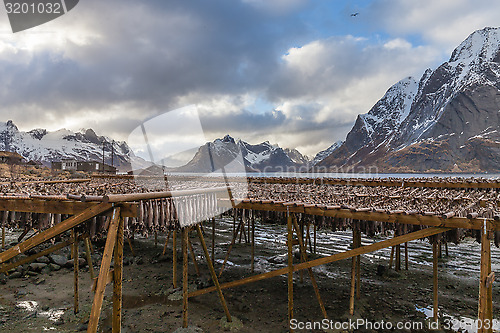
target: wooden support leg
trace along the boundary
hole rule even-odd
[[[183,328],[188,328],[188,249],[189,236],[188,238],[189,228],[184,228],[182,231],[183,238],[182,241],[183,265],[183,293],[182,291],[183,297]]]
[[[251,271],[253,274],[254,270],[255,254],[255,220],[252,213],[251,226]]]
[[[356,257],[352,257],[351,272],[351,283],[350,296],[349,311],[350,315],[354,315],[355,296],[356,276]],[[353,226],[353,249],[357,247],[356,245],[356,241],[357,235],[356,237],[357,228]]]
[[[131,240],[130,238],[127,238],[127,242],[131,251],[133,257],[137,256],[136,255],[132,245]]]
[[[74,263],[74,312],[76,315],[79,311],[79,290],[78,286],[79,282],[79,260],[78,241],[77,234],[74,228],[71,232],[72,234],[73,243],[72,246],[72,255]]]
[[[5,249],[5,226],[3,226],[2,229],[2,249]]]
[[[169,239],[172,232],[172,230],[169,230],[167,236],[164,246],[162,254],[163,257],[166,253],[167,248]]]
[[[177,288],[177,242],[176,231],[174,228],[173,233],[173,276],[173,287],[176,288]]]
[[[316,250],[317,236],[317,227],[315,223],[314,226],[314,245],[313,250],[314,254],[316,254]]]
[[[391,249],[391,251],[389,263],[389,269],[393,268],[392,267],[394,255],[395,249],[394,245]]]
[[[288,211],[287,213],[287,233],[288,255],[288,319],[290,323],[293,318],[293,310],[294,306],[293,301],[293,242],[292,218]],[[294,332],[293,331],[290,327],[290,332]]]
[[[438,242],[436,237],[434,237],[433,246],[433,319],[434,321],[438,321]]]
[[[202,232],[201,233],[201,228],[197,224],[196,228],[201,245],[202,245],[207,264],[209,268],[213,282],[218,293],[220,301],[225,313],[228,322],[232,322],[232,319],[226,304],[217,276],[209,256],[208,250],[205,243]]]
[[[197,275],[200,276],[200,272],[196,257],[196,255],[193,248],[192,244],[188,236],[188,244],[189,248],[193,263],[195,270]]]
[[[479,325],[478,333],[482,333],[491,332],[492,316],[492,288],[493,276],[491,275],[491,244],[488,233],[488,227],[485,221],[485,227],[484,225],[481,231],[482,234],[481,239],[481,254],[480,273],[479,296],[478,317]]]
[[[312,268],[308,268],[308,272],[319,304],[322,312],[325,319],[328,319],[327,313],[323,303],[315,277],[313,273]],[[305,249],[305,245],[299,232],[299,228],[297,223],[296,220],[295,215],[293,215],[293,219],[295,231],[298,237],[302,260],[305,262],[308,261],[307,253],[306,253]]]
[[[361,294],[360,293],[360,262],[361,256],[357,256],[356,259],[356,298],[359,299],[360,299]],[[359,229],[358,229],[356,233],[356,248],[361,247],[361,233]]]
[[[119,223],[114,253],[113,285],[113,304],[112,327],[112,333],[121,333],[122,309],[122,288],[123,266],[123,257],[124,235],[124,223],[123,218],[119,218]]]
[[[449,255],[448,246],[448,242],[446,242],[445,245],[445,254],[447,258]]]
[[[405,245],[405,270],[408,270],[409,268],[409,257],[408,246],[408,242],[406,242]]]
[[[86,256],[89,269],[89,271],[91,279],[92,281],[95,277],[95,274],[93,264],[91,253],[92,253],[90,244],[90,240],[87,236],[84,240],[86,251]]]
[[[397,245],[395,251],[395,269],[396,271],[400,271],[401,269],[401,246],[399,245]]]
[[[117,236],[120,217],[120,208],[118,207],[114,209],[107,236],[100,269],[92,307],[87,332],[90,333],[96,333],[97,331],[103,300],[112,258]]]
[[[235,244],[237,236],[242,225],[242,223],[239,223],[234,234],[233,233],[233,238],[229,247],[222,265],[219,273],[219,277],[221,276],[224,270],[225,266],[227,262],[233,246]]]
[[[212,254],[211,256],[212,264],[215,265],[215,217],[213,217],[212,220],[212,243],[211,250]]]

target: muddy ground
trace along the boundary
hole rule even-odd
[[[385,322],[423,323],[424,329],[371,329],[362,328],[335,331],[378,332],[437,332],[428,328],[428,317],[432,300],[432,246],[427,242],[410,242],[410,270],[385,270],[382,275],[380,266],[387,267],[390,250],[386,249],[361,257],[361,299],[356,301],[354,317],[348,314],[350,286],[350,259],[332,263],[314,269],[329,318],[334,323],[363,319],[375,325]],[[47,265],[42,272],[34,273],[26,265],[17,278],[0,278],[0,332],[65,332],[86,331],[92,299],[88,267],[83,267],[80,273],[80,313],[73,315],[73,273],[70,265],[59,268],[42,259]],[[182,325],[182,303],[179,299],[180,292],[172,287],[172,244],[170,240],[167,256],[160,256],[166,235],[160,235],[159,244],[155,247],[153,238],[137,237],[132,243],[137,257],[132,256],[129,247],[125,246],[123,294],[123,332],[174,332]],[[477,317],[479,245],[468,239],[459,245],[449,245],[449,257],[443,256],[439,261],[439,306],[443,323],[448,324],[452,318],[465,325],[466,319]],[[242,327],[232,327],[240,332],[287,332],[287,283],[285,275],[226,290],[224,294],[231,314],[242,322]],[[285,242],[286,226],[271,224],[256,224],[256,273],[284,267],[287,261]],[[216,292],[189,299],[189,324],[206,332],[222,332],[221,321],[225,317]],[[294,285],[295,318],[300,321],[322,321],[322,316],[309,279],[305,270],[303,283],[296,272]],[[220,281],[225,282],[250,276],[250,245],[243,242],[235,245]],[[313,258],[345,250],[351,245],[350,232],[335,232],[318,230],[317,253]],[[219,270],[230,241],[232,226],[231,220],[218,220],[217,225],[216,269]],[[211,284],[196,232],[191,237],[203,276],[197,277],[190,258],[190,280],[192,289]],[[110,332],[111,306],[111,289],[108,285],[99,332]],[[500,319],[500,285],[497,281],[493,287],[494,318]],[[94,248],[94,265],[98,271],[97,263],[105,243],[95,243]],[[500,250],[493,248],[492,267],[498,272],[500,261]],[[206,241],[210,248],[210,225],[205,225]],[[7,241],[12,242],[19,233],[9,230]],[[386,237],[373,240],[363,237],[363,245]],[[69,248],[57,253],[68,258]],[[179,261],[178,282],[181,286],[181,266]],[[181,248],[178,240],[178,253],[181,261]],[[457,326],[455,330],[438,330],[447,332],[460,331]],[[299,332],[308,332],[314,330],[295,330]],[[83,245],[79,252],[84,257]],[[474,332],[473,328],[461,331]]]

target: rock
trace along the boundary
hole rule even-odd
[[[63,325],[65,323],[63,317],[61,317],[57,319],[54,323],[54,325],[59,326]]]
[[[48,265],[44,263],[32,263],[29,265],[29,269],[34,272],[41,272],[43,268],[44,268]]]
[[[243,323],[237,318],[233,316],[232,317],[232,322],[228,322],[226,317],[224,315],[219,322],[219,326],[225,331],[229,331],[234,332],[239,330],[243,328]]]
[[[61,266],[57,265],[58,264],[50,263],[48,267],[53,271],[57,271],[61,269]]]
[[[17,271],[13,273],[8,276],[10,280],[11,279],[18,278],[22,277],[22,273],[21,272],[17,272]]]
[[[50,255],[50,258],[51,262],[57,265],[62,267],[66,265],[68,261],[68,260],[65,256],[61,255]]]
[[[1,273],[3,274],[0,274],[0,284],[5,284],[7,283],[7,279],[5,275],[6,274]]]
[[[36,259],[36,262],[41,263],[48,264],[50,263],[50,259],[48,257],[44,256],[41,257]]]
[[[70,261],[69,259],[64,267],[68,268],[72,268],[74,265],[74,261],[72,258]],[[86,264],[86,260],[82,258],[78,258],[79,263],[79,267],[84,267]]]

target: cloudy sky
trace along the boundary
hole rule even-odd
[[[450,57],[451,51],[474,30],[499,25],[500,1],[491,0],[189,0],[81,0],[77,7],[64,16],[36,28],[13,34],[3,6],[0,14],[0,121],[11,119],[21,130],[43,127],[52,130],[63,128],[74,130],[91,127],[99,134],[123,140],[141,123],[165,112],[193,104],[198,106],[206,139],[212,140],[228,133],[255,144],[265,140],[312,155],[345,137],[358,114],[367,112],[392,84],[407,76],[420,76],[426,68],[435,68]]]

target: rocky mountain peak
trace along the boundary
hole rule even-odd
[[[500,57],[499,53],[500,45],[500,28],[494,28],[488,27],[481,30],[475,31],[454,50],[450,59],[449,62],[452,63],[458,62],[464,64],[477,63],[487,61],[500,62]]]

